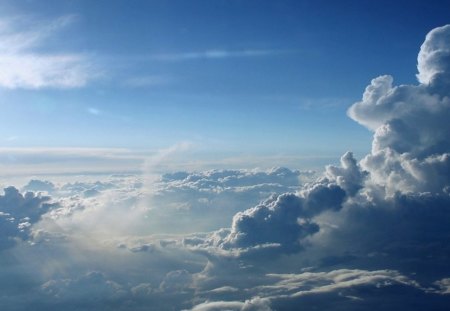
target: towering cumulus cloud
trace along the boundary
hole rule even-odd
[[[363,168],[371,173],[371,178],[373,182],[384,187],[389,195],[399,191],[404,193],[429,191],[435,193],[443,192],[448,185],[450,178],[449,170],[450,166],[450,141],[449,137],[450,129],[450,100],[448,96],[450,92],[449,68],[450,64],[450,25],[432,30],[427,36],[421,48],[418,59],[418,78],[421,84],[417,86],[403,85],[394,88],[392,76],[382,76],[372,80],[371,84],[366,88],[362,101],[355,104],[348,110],[351,118],[364,125],[375,132],[372,147],[372,153],[364,158],[361,163]]]
[[[418,67],[419,73],[416,75],[420,83],[427,84],[442,85],[445,89],[445,84],[449,85],[450,69],[450,46],[449,48],[450,34],[449,30],[450,25],[445,25],[447,26],[440,27],[433,30],[427,35],[426,39],[421,48],[418,58]]]
[[[393,310],[402,305],[410,310],[421,310],[420,301],[426,301],[432,310],[443,310],[449,301],[446,297],[446,286],[450,270],[447,265],[450,260],[450,114],[450,24],[433,30],[427,35],[418,55],[419,84],[394,86],[392,77],[387,75],[374,78],[365,91],[362,99],[347,110],[350,117],[374,132],[371,152],[358,163],[350,152],[341,157],[341,167],[328,166],[324,175],[315,182],[305,185],[296,193],[275,196],[255,207],[236,214],[230,230],[218,232],[201,247],[208,247],[210,253],[223,254],[224,249],[253,266],[260,267],[262,286],[257,289],[237,276],[226,284],[245,289],[254,295],[235,295],[241,304],[257,296],[276,309],[315,308],[357,310],[370,309],[384,300],[384,309]],[[299,252],[298,257],[291,255],[300,267],[312,272],[289,270],[289,274],[283,274],[283,282],[273,283],[270,279],[266,256],[245,257],[249,250],[262,252],[269,248],[276,254]],[[217,287],[219,283],[211,281],[224,270],[231,271],[230,263],[212,256],[209,265],[200,275],[198,286]],[[323,283],[322,275],[323,271],[340,277]],[[242,267],[234,269],[248,278]],[[278,266],[269,269],[285,270]],[[292,260],[280,259],[284,264]],[[405,276],[414,274],[414,280]],[[218,247],[219,252],[210,246]]]

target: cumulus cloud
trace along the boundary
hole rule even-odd
[[[74,88],[83,86],[96,75],[92,72],[92,66],[86,56],[80,54],[62,53],[57,54],[37,52],[36,50],[46,39],[73,22],[75,16],[67,15],[47,23],[26,23],[24,18],[13,18],[7,19],[3,18],[2,25],[0,29],[0,65],[2,69],[0,76],[0,86],[5,88],[12,89],[22,88],[29,89],[52,88]]]
[[[304,219],[300,219],[303,203],[300,198],[294,195],[285,194],[274,199],[257,206],[254,208],[238,213],[234,216],[230,234],[225,239],[221,245],[226,248],[235,247],[242,248],[269,245],[267,246],[277,246],[289,249],[292,247],[297,248],[301,238],[305,237],[318,231],[317,225]]]
[[[11,247],[15,244],[16,239],[21,239],[25,240],[29,238],[30,229],[33,224],[40,220],[41,216],[50,210],[54,205],[50,203],[50,197],[38,195],[36,195],[32,192],[28,192],[22,195],[16,188],[12,187],[4,188],[4,195],[0,195],[0,229],[2,233],[0,240],[0,250]]]
[[[319,231],[319,225],[313,221],[314,217],[326,211],[339,211],[346,196],[346,191],[336,183],[339,182],[352,193],[356,190],[355,182],[361,183],[363,172],[355,173],[357,166],[352,154],[348,153],[342,159],[343,167],[328,167],[329,178],[324,177],[314,182],[307,184],[297,193],[274,194],[254,207],[236,213],[233,217],[231,228],[217,231],[204,241],[192,239],[186,240],[187,244],[213,246],[225,250],[236,251],[243,253],[258,253],[265,252],[274,255],[295,252],[303,248],[304,239]],[[347,175],[352,176],[358,176],[357,180],[351,183]]]
[[[283,289],[272,284],[270,290],[284,292],[271,298],[271,307],[278,309],[287,309],[303,304],[312,304],[316,307],[339,309],[335,304],[345,309],[371,308],[375,294],[387,296],[386,310],[396,309],[406,298],[429,299],[438,310],[444,308],[448,269],[445,263],[449,260],[447,243],[450,233],[448,226],[450,222],[449,136],[450,102],[448,96],[449,85],[447,65],[450,61],[447,56],[449,25],[431,31],[422,47],[419,58],[419,78],[422,84],[394,86],[392,76],[382,76],[374,79],[365,91],[362,100],[349,108],[348,116],[375,132],[371,152],[358,163],[349,152],[341,158],[341,167],[328,166],[322,178],[303,186],[295,193],[276,196],[248,210],[236,213],[231,228],[218,231],[200,241],[187,242],[195,249],[204,248],[211,254],[209,266],[200,275],[201,284],[207,288],[221,285],[240,286],[229,276],[225,278],[220,271],[227,271],[241,281],[248,276],[249,268],[258,283],[265,283],[260,270],[253,270],[249,267],[268,263],[264,256],[247,257],[235,250],[247,249],[271,251],[275,254],[289,253],[296,258],[300,266],[316,269],[335,269],[341,267],[364,267],[369,270],[364,272],[353,270],[349,273],[358,277],[347,282],[321,280],[320,285],[313,282],[313,274],[305,274],[305,283],[299,286],[302,290],[290,292],[295,286],[290,283]],[[236,260],[234,266],[219,257],[230,256]],[[271,256],[272,260],[286,263],[285,259]],[[415,276],[416,280],[405,278],[402,273]],[[241,297],[237,301],[242,302],[250,296]],[[305,284],[311,284],[310,290],[305,290]],[[427,285],[421,287],[416,279]],[[389,293],[394,290],[397,294],[392,297]],[[291,254],[303,250],[299,256]],[[256,294],[260,297],[263,286]],[[342,269],[334,272],[346,274]],[[243,260],[247,265],[237,264]],[[281,269],[275,265],[270,269]],[[325,299],[331,303],[321,303]],[[413,310],[417,307],[408,305]]]
[[[265,245],[276,248],[280,247],[286,251],[298,250],[301,246],[302,239],[319,231],[319,226],[315,223],[311,221],[312,217],[326,210],[339,210],[346,193],[340,187],[333,185],[315,184],[300,196],[293,194],[283,194],[277,197],[274,197],[253,208],[238,213],[234,216],[230,233],[220,245],[225,248],[233,247],[238,248],[256,247]]]
[[[445,38],[450,32],[450,26],[445,26],[433,30],[428,34],[419,54],[419,79],[423,84],[393,86],[393,79],[389,76],[383,76],[373,79],[370,85],[366,88],[362,100],[351,107],[348,112],[350,117],[374,131],[374,137],[372,145],[372,152],[361,161],[362,168],[370,173],[373,182],[384,187],[388,196],[398,191],[403,192],[421,192],[425,191],[442,192],[449,183],[449,159],[450,143],[448,136],[450,129],[450,101],[448,94],[450,83],[446,76],[448,72],[448,42]],[[435,83],[440,83],[438,88]]]
[[[303,172],[296,170],[290,170],[286,168],[277,167],[266,171],[256,170],[212,170],[196,172],[181,171],[163,174],[159,180],[153,184],[156,190],[151,200],[152,212],[153,216],[166,223],[176,223],[177,227],[185,232],[202,231],[209,231],[229,225],[235,213],[244,210],[257,204],[273,194],[296,191],[299,187],[301,178],[310,179],[313,173],[308,171]],[[195,227],[191,226],[193,222],[197,223]],[[188,221],[183,225],[182,220]]]
[[[436,84],[444,86],[449,84],[450,64],[450,49],[448,43],[450,39],[450,25],[446,25],[434,29],[427,34],[425,42],[422,45],[418,57],[418,63],[417,67],[419,72],[417,75],[419,82],[425,84]]]
[[[340,187],[344,190],[350,195],[354,195],[363,187],[364,181],[367,175],[367,172],[364,172],[358,165],[356,160],[351,152],[346,152],[341,158],[341,167],[338,167],[330,165],[326,167],[325,177],[336,183]]]

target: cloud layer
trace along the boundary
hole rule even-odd
[[[222,310],[369,310],[377,308],[383,310],[446,310],[449,304],[450,218],[450,126],[449,73],[450,25],[431,30],[422,46],[418,58],[419,84],[394,86],[391,76],[375,77],[366,89],[361,100],[349,108],[348,115],[374,132],[372,150],[358,162],[350,151],[343,155],[339,166],[327,166],[323,174],[316,178],[312,173],[279,168],[267,171],[245,170],[220,170],[168,173],[151,182],[143,176],[117,175],[88,180],[56,181],[32,180],[22,188],[42,193],[22,193],[14,187],[6,188],[0,199],[0,228],[3,234],[0,240],[0,288],[7,294],[0,296],[0,306],[9,310],[26,310],[32,306],[37,310]]]

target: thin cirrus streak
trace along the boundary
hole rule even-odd
[[[197,60],[208,59],[215,60],[213,59],[221,60],[219,59],[238,58],[243,58],[264,57],[281,55],[297,53],[297,51],[291,50],[262,49],[233,50],[219,49],[209,49],[211,50],[189,52],[175,53],[169,53],[153,54],[143,57],[150,60],[167,61],[184,61]]]

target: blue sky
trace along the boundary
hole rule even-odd
[[[154,150],[168,147],[181,142],[191,142],[200,152],[223,154],[339,156],[349,149],[361,156],[370,149],[371,132],[348,118],[345,113],[349,106],[360,99],[363,90],[373,77],[388,73],[393,74],[396,84],[415,84],[416,65],[418,48],[429,30],[449,21],[448,1],[229,1],[133,1],[132,5],[125,1],[3,1],[0,5],[2,56],[14,56],[17,62],[2,64],[11,68],[0,81],[0,103],[3,111],[0,117],[1,145],[6,148],[124,148],[134,150]],[[14,71],[27,66],[26,57],[48,61],[18,78]]]

